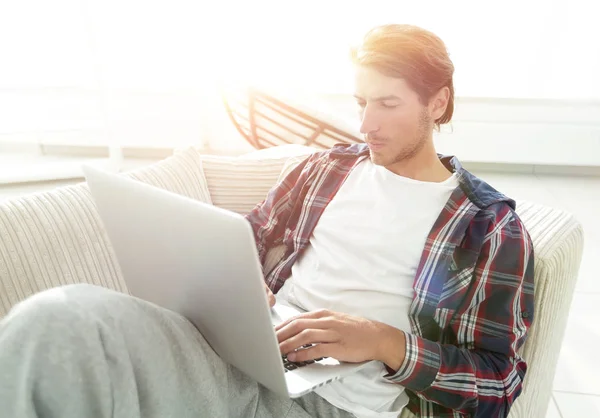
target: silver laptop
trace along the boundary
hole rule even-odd
[[[368,363],[341,363],[331,358],[325,358],[310,364],[290,364],[281,355],[274,329],[275,325],[300,312],[295,308],[278,302],[273,309],[269,307],[263,284],[262,272],[251,227],[243,216],[118,175],[106,173],[90,167],[84,167],[85,176],[120,265],[124,279],[132,295],[179,313],[190,320],[220,357],[276,393],[294,398],[304,395],[321,386],[358,370]]]

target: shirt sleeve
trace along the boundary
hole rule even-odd
[[[310,156],[302,162],[277,184],[270,190],[265,200],[254,208],[246,217],[252,228],[261,264],[264,266],[265,258],[268,250],[282,243],[286,227],[295,204],[300,201],[302,191],[310,174],[310,169],[318,154],[317,153]]]
[[[397,372],[387,378],[409,389],[421,398],[473,417],[506,417],[511,406],[520,393],[527,366],[517,352],[525,341],[527,332],[533,320],[534,282],[534,261],[532,244],[528,234],[518,217],[507,207],[489,227],[484,239],[484,243],[474,269],[472,285],[467,294],[464,306],[449,325],[458,342],[458,346],[439,343],[406,333],[406,357]]]

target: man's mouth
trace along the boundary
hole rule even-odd
[[[385,148],[385,142],[371,141],[369,141],[368,144],[369,148],[372,150],[376,151],[382,149],[384,146]]]

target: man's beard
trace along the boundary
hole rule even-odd
[[[431,119],[425,107],[419,115],[419,122],[416,139],[395,155],[382,155],[371,152],[371,159],[374,164],[386,166],[392,165],[403,161],[412,159],[423,149],[427,142],[431,128]]]

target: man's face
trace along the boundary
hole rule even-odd
[[[433,126],[431,114],[428,107],[420,103],[418,94],[402,79],[389,77],[367,67],[357,66],[355,80],[355,97],[360,108],[361,124],[361,133],[365,135],[365,140],[369,146],[372,163],[389,168],[418,154],[432,137]]]

